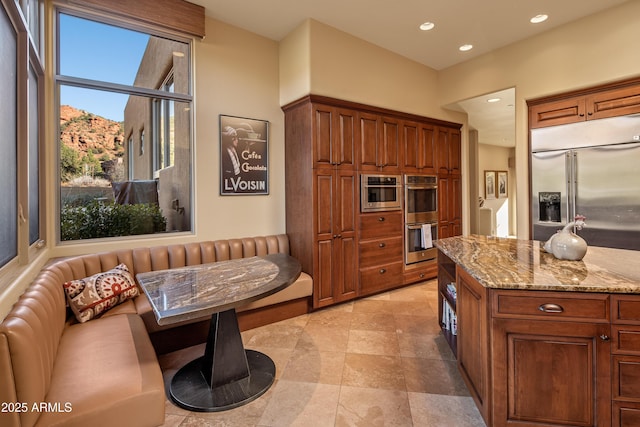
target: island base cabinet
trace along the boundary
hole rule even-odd
[[[596,324],[567,322],[502,319],[494,319],[492,323],[492,344],[493,389],[492,426],[583,426],[606,427],[611,425],[611,393],[610,326],[606,324]]]

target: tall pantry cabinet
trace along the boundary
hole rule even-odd
[[[291,254],[301,262],[303,271],[312,275],[314,281],[313,306],[319,308],[376,292],[435,277],[435,264],[405,266],[403,256],[405,218],[402,211],[371,213],[360,213],[360,175],[364,173],[396,174],[414,173],[435,174],[445,179],[438,203],[448,206],[441,215],[439,228],[447,227],[446,235],[459,234],[461,196],[460,191],[460,125],[316,95],[310,95],[283,107],[285,115],[285,159],[286,225],[290,243]],[[443,157],[441,162],[436,161],[437,156]],[[452,195],[460,200],[451,201]]]
[[[358,187],[355,160],[355,134],[356,118],[353,111],[332,106],[313,103],[303,103],[294,106],[286,112],[287,125],[285,130],[286,198],[286,223],[292,252],[301,263],[303,270],[311,273],[314,280],[314,307],[326,306],[355,297],[357,288],[357,255],[356,224],[358,209]]]

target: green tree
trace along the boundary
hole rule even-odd
[[[82,174],[82,164],[76,151],[69,147],[64,144],[61,144],[60,161],[60,171],[61,181],[66,182]]]

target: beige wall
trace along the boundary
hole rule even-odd
[[[483,207],[492,209],[494,218],[495,229],[496,233],[494,235],[501,237],[506,237],[512,234],[513,230],[511,222],[511,215],[512,205],[514,201],[513,196],[513,188],[508,184],[513,184],[513,177],[509,175],[507,190],[510,198],[493,199],[487,198],[485,194],[484,179],[484,171],[509,171],[508,165],[513,149],[508,147],[504,147],[486,144],[478,144],[478,194],[486,199]]]
[[[528,183],[528,137],[526,100],[640,75],[640,56],[638,52],[638,26],[640,22],[640,1],[630,1],[620,6],[561,27],[444,70],[439,75],[439,88],[442,105],[449,105],[459,101],[510,87],[516,87],[516,168],[519,195],[529,194]],[[529,235],[529,197],[519,197],[517,201],[518,218],[517,223],[518,236],[526,239]]]

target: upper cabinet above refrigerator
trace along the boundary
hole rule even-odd
[[[606,118],[640,113],[640,84],[633,84],[633,82],[622,82],[607,90],[599,91],[587,91],[557,100],[537,100],[529,103],[529,125],[531,129],[575,123]]]

